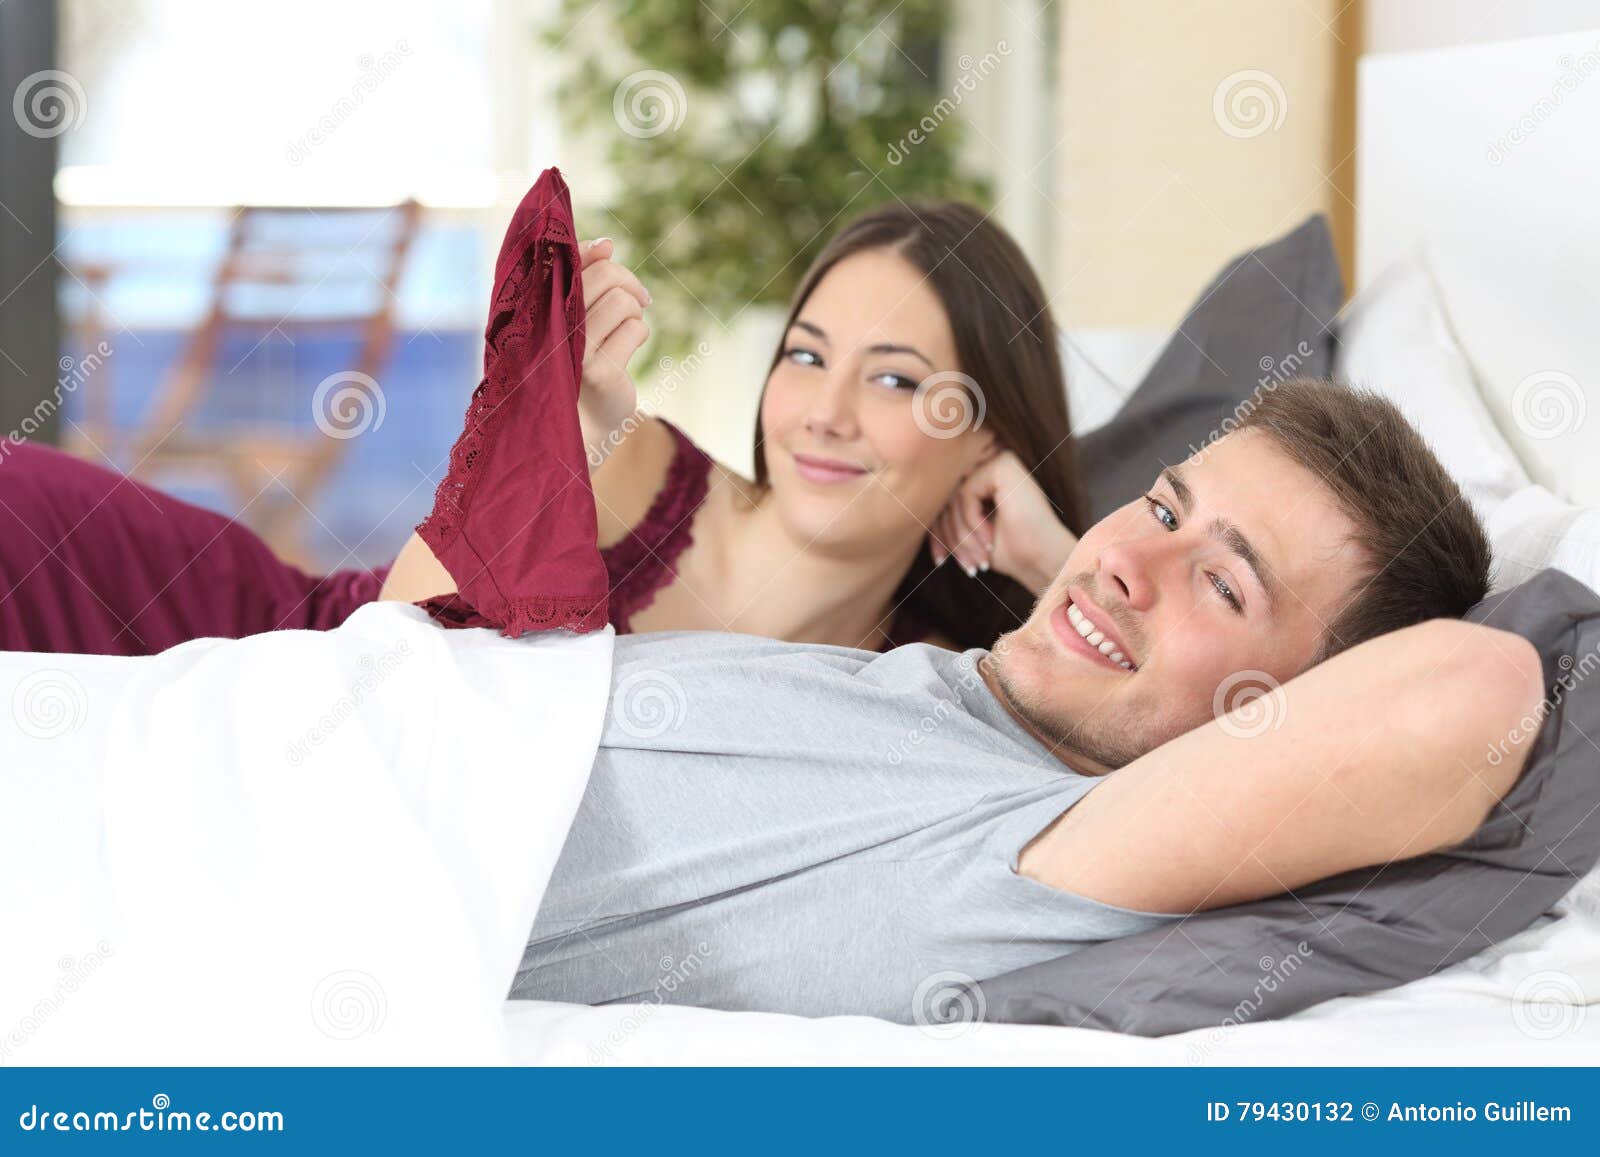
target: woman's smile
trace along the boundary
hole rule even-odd
[[[813,483],[826,485],[852,481],[867,475],[870,471],[856,463],[845,460],[793,452],[792,456],[797,470],[801,477]]]

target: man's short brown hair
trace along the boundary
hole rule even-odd
[[[1330,624],[1314,661],[1320,661],[1371,638],[1433,618],[1459,618],[1487,595],[1492,555],[1486,533],[1467,500],[1419,433],[1390,401],[1374,393],[1318,379],[1297,378],[1264,391],[1239,418],[1236,429],[1256,429],[1272,439],[1277,448],[1317,477],[1355,524],[1357,543],[1368,565]]]

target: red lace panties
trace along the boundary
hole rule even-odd
[[[451,451],[448,472],[436,491],[434,509],[416,530],[457,584],[457,593],[420,602],[443,626],[493,626],[509,637],[560,627],[586,633],[606,625],[608,601],[608,576],[597,546],[597,520],[577,411],[584,337],[581,270],[568,187],[553,167],[544,171],[517,209],[501,249],[486,334],[484,378],[471,396],[463,431]]]

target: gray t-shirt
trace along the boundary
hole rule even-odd
[[[959,978],[981,979],[1155,926],[1169,917],[1125,910],[1048,887],[1015,873],[1016,856],[1049,822],[1101,782],[1068,770],[1008,715],[976,670],[982,649],[959,654],[920,644],[883,654],[716,632],[619,636],[610,705],[591,779],[533,927],[511,997],[590,1003],[649,1001],[812,1015],[867,1014],[903,1022],[943,1020]]]

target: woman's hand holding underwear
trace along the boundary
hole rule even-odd
[[[643,314],[652,297],[632,271],[613,260],[614,246],[609,238],[581,242],[582,282],[585,310],[585,340],[579,398],[579,416],[591,471],[602,462],[626,432],[624,425],[637,408],[637,392],[626,365],[650,334]]]
[[[1054,578],[1077,542],[1076,538],[1059,520],[1047,496],[1014,453],[1002,450],[983,463],[964,479],[930,530],[930,547],[936,565],[952,557],[970,576],[992,568],[1014,579],[1036,593],[1042,592]]]

